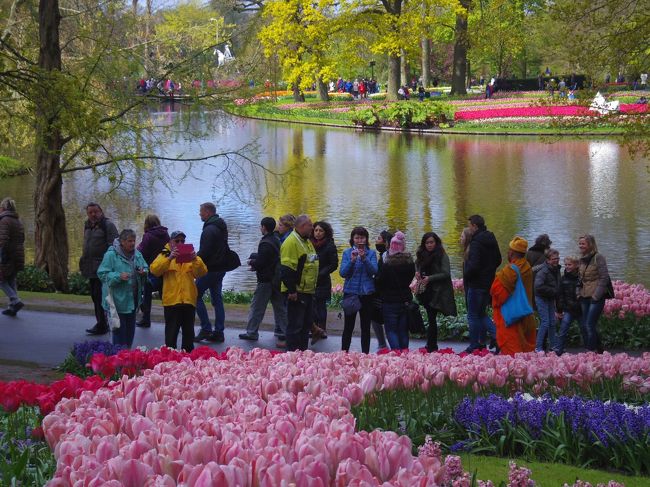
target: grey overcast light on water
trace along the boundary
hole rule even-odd
[[[199,142],[171,141],[161,148],[168,156],[200,157],[257,141],[260,151],[256,159],[265,167],[288,176],[263,182],[259,172],[245,165],[247,181],[236,187],[215,183],[220,164],[194,163],[191,176],[184,177],[187,167],[180,163],[157,163],[155,169],[127,170],[127,177],[136,183],[109,194],[110,182],[86,170],[64,176],[64,191],[71,256],[71,270],[76,270],[81,248],[85,202],[98,201],[119,228],[134,228],[140,240],[144,216],[153,211],[170,230],[182,229],[197,249],[202,225],[197,213],[200,202],[217,201],[218,212],[228,223],[231,246],[243,260],[258,247],[260,218],[307,212],[314,220],[325,219],[332,223],[340,252],[346,247],[352,227],[366,225],[373,239],[383,228],[405,231],[409,247],[414,251],[423,233],[432,230],[440,235],[451,257],[453,277],[460,277],[459,235],[469,215],[478,213],[484,216],[489,229],[495,233],[504,254],[509,240],[518,233],[532,242],[539,233],[548,233],[562,256],[577,253],[576,238],[583,233],[593,233],[614,277],[650,286],[650,176],[647,170],[649,160],[631,158],[615,139],[559,138],[550,143],[537,137],[445,136],[360,131],[241,119],[218,113],[204,114],[193,123],[211,122],[210,135]],[[0,181],[1,193],[15,197],[27,231],[28,261],[33,257],[33,177],[24,176]],[[227,275],[223,287],[249,291],[255,287],[255,275],[244,267]],[[171,124],[178,113],[170,111],[151,114],[159,122]],[[167,185],[159,177],[163,172]]]

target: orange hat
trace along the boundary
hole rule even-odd
[[[509,248],[514,251],[524,254],[527,252],[528,246],[528,241],[523,238],[519,236],[515,236],[509,243]]]

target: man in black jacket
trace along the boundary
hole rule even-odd
[[[204,224],[200,239],[200,246],[197,254],[207,266],[208,274],[196,280],[198,294],[196,311],[200,321],[201,330],[194,339],[195,343],[206,340],[220,343],[224,342],[225,313],[222,296],[222,283],[225,275],[224,264],[228,249],[228,232],[226,223],[216,212],[214,203],[208,202],[200,205],[199,215]],[[206,289],[210,291],[211,302],[215,310],[215,321],[213,330],[203,298]]]
[[[496,271],[501,263],[502,259],[497,240],[492,232],[487,230],[483,217],[479,215],[471,215],[469,219],[469,227],[472,232],[472,238],[469,249],[468,258],[464,266],[464,280],[466,288],[467,304],[467,312],[470,340],[470,346],[465,350],[469,353],[477,349],[485,347],[486,334],[489,330],[493,343],[496,338],[496,329],[494,323],[487,314],[486,309],[490,302],[490,288],[494,280]]]
[[[96,325],[85,331],[90,335],[101,335],[108,333],[109,329],[102,303],[102,284],[97,275],[97,271],[107,250],[118,236],[118,232],[115,225],[109,219],[104,216],[103,211],[99,204],[91,202],[86,205],[87,220],[84,225],[83,251],[79,263],[80,271],[83,277],[88,278],[89,282],[96,320]]]
[[[257,253],[251,255],[249,262],[250,268],[256,272],[257,286],[252,299],[248,317],[247,332],[239,335],[239,339],[257,341],[259,326],[264,316],[269,299],[272,305],[277,329],[283,330],[283,336],[278,336],[278,347],[287,346],[283,342],[286,331],[287,311],[285,300],[280,289],[280,241],[274,234],[276,223],[272,217],[266,217],[261,220],[260,230],[262,234]]]

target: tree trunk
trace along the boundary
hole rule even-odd
[[[471,80],[472,76],[471,71],[471,64],[469,59],[467,60],[466,73],[466,86],[469,90],[471,87]]]
[[[388,66],[389,70],[388,75],[387,99],[393,101],[397,100],[399,94],[397,94],[400,84],[400,57],[396,55],[389,55],[388,62]]]
[[[293,96],[294,102],[304,102],[305,100],[304,94],[302,92],[299,85],[300,83],[300,79],[298,79],[292,86]]]
[[[51,76],[40,86],[42,100],[36,107],[37,136],[36,186],[34,196],[35,218],[35,264],[48,272],[57,290],[67,291],[68,257],[68,243],[65,216],[62,200],[62,178],[60,166],[60,154],[64,142],[57,121],[60,112],[57,98],[50,95],[55,91],[48,89],[52,85],[61,69],[61,56],[59,30],[60,16],[58,0],[40,0],[39,5],[39,68]]]
[[[408,68],[406,54],[403,49],[399,52],[401,53],[400,58],[400,81],[401,85],[406,86],[409,84],[408,75]]]
[[[423,86],[426,88],[430,86],[430,70],[431,44],[428,38],[422,38],[422,51],[422,57],[421,62]]]
[[[330,97],[329,97],[327,84],[319,77],[317,81],[318,91],[319,95],[319,99],[324,102],[328,102],[330,101]]]
[[[461,6],[467,10],[463,13],[456,14],[455,41],[453,59],[453,68],[451,88],[451,94],[466,94],[466,89],[465,85],[467,58],[468,40],[468,30],[467,11],[471,0],[461,0]]]

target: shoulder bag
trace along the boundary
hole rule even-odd
[[[512,326],[517,322],[526,317],[533,314],[533,310],[529,302],[520,273],[519,268],[515,265],[511,263],[511,268],[513,268],[517,274],[517,278],[514,291],[501,307],[501,313],[505,321],[506,327]]]

